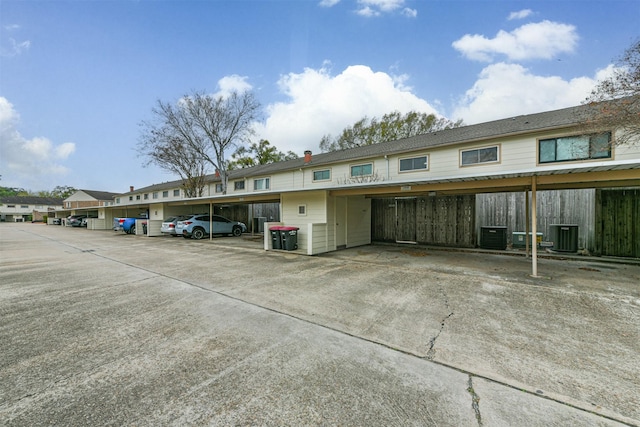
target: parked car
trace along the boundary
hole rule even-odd
[[[178,221],[184,220],[188,218],[193,215],[182,215],[178,216],[173,216],[168,218],[164,220],[161,226],[161,233],[170,235],[174,237],[178,235],[175,228]]]
[[[61,225],[62,223],[61,218],[55,218],[52,220],[52,224],[55,225]]]
[[[177,234],[187,238],[201,239],[210,234],[210,219],[209,215],[193,215],[188,218],[177,222],[175,229]],[[244,223],[233,221],[218,215],[214,215],[212,223],[213,225],[213,234],[220,234],[238,236],[247,231],[247,227]]]
[[[68,217],[67,218],[66,223],[68,226],[77,227],[81,227],[82,225],[82,221],[88,216],[86,215],[72,215]]]

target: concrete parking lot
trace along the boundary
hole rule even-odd
[[[1,426],[76,425],[296,425],[545,426],[597,426],[640,425],[640,265],[593,258],[542,258],[538,264],[539,278],[530,278],[530,263],[525,257],[403,246],[366,246],[313,257],[261,250],[261,239],[231,238],[197,241],[166,237],[149,238],[116,233],[23,223],[0,225],[0,420]]]

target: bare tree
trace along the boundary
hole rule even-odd
[[[595,108],[593,116],[586,120],[585,126],[591,131],[604,128],[622,128],[622,131],[617,133],[613,144],[637,144],[640,136],[640,38],[629,47],[617,61],[612,76],[598,83],[585,102]]]
[[[216,97],[199,91],[185,96],[175,105],[158,101],[152,112],[156,121],[142,123],[143,131],[138,148],[138,152],[149,158],[149,162],[157,164],[164,169],[179,174],[188,184],[200,189],[199,196],[204,186],[204,175],[211,167],[221,176],[223,195],[227,192],[227,164],[225,157],[228,150],[248,140],[252,133],[251,123],[257,118],[259,104],[250,91],[240,94],[233,92],[229,95]]]

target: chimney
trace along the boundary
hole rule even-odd
[[[312,156],[312,152],[309,150],[308,150],[304,152],[304,163],[306,164],[311,162]]]
[[[134,190],[134,186],[130,186],[130,192],[133,192]]]

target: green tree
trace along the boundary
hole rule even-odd
[[[233,153],[232,157],[227,166],[229,170],[243,168],[294,159],[298,158],[298,155],[290,151],[286,153],[281,152],[267,140],[261,140],[257,143],[251,143],[249,147],[241,146]]]
[[[57,186],[51,191],[39,191],[36,195],[40,197],[46,197],[66,199],[78,190],[71,186]]]
[[[596,108],[595,115],[586,120],[585,126],[591,131],[596,131],[600,129],[611,129],[620,127],[624,128],[624,132],[618,132],[612,144],[638,143],[640,136],[640,38],[629,47],[615,63],[616,67],[612,75],[608,78],[599,82],[585,102]]]
[[[433,114],[421,113],[412,111],[405,114],[395,111],[384,115],[381,119],[364,117],[352,125],[344,129],[341,135],[335,138],[330,135],[323,136],[320,142],[320,149],[324,152],[335,151],[407,138],[417,135],[450,128],[462,126],[462,120],[454,122],[444,118],[437,117]]]

